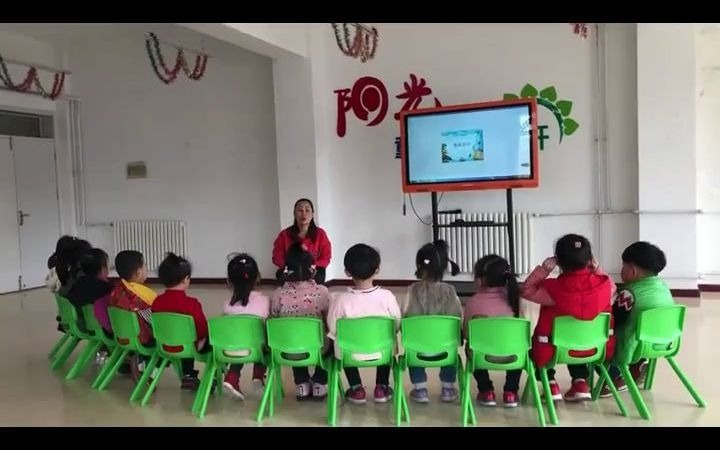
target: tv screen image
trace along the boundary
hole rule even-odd
[[[401,116],[401,155],[403,162],[403,190],[407,192],[492,189],[538,186],[537,147],[537,124],[536,103],[534,99],[522,99],[443,107],[405,112]]]

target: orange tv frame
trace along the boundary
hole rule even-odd
[[[493,101],[468,104],[427,108],[406,111],[400,112],[401,143],[400,141],[403,192],[409,193],[420,192],[434,192],[480,190],[524,188],[533,188],[539,186],[539,175],[537,129],[537,101],[533,98],[526,98],[522,99]],[[412,116],[426,115],[456,111],[465,111],[495,109],[516,105],[527,105],[530,110],[530,160],[531,172],[529,178],[515,178],[484,180],[476,180],[447,182],[415,183],[409,183],[409,162],[407,156],[407,119]]]

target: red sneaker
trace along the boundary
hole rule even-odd
[[[559,401],[563,399],[562,395],[561,390],[558,384],[555,380],[549,380],[550,391],[552,400],[555,401]],[[541,396],[542,401],[544,402],[545,400],[545,393],[543,392]]]
[[[386,385],[376,385],[374,392],[374,401],[377,403],[386,403],[391,400],[393,396],[393,392],[392,388]]]
[[[565,393],[563,397],[565,401],[572,402],[579,402],[589,400],[592,398],[590,390],[586,380],[582,379],[576,379],[578,380],[573,380],[571,388]]]
[[[476,399],[479,404],[483,406],[496,406],[496,399],[494,391],[486,391],[482,392],[478,392]]]
[[[513,408],[518,406],[519,402],[519,398],[517,392],[507,391],[506,390],[503,394],[503,402],[505,407],[508,408]]]
[[[628,387],[622,377],[617,377],[613,382],[618,392],[628,391]],[[604,398],[611,397],[612,393],[609,387],[605,383],[600,392],[599,397]]]
[[[244,400],[244,395],[240,389],[239,384],[240,376],[238,372],[232,371],[228,371],[224,379],[223,386],[223,390],[230,395],[241,400]]]
[[[366,393],[364,387],[360,386],[355,388],[350,388],[346,391],[345,396],[348,401],[354,404],[366,404]]]

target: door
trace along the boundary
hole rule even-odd
[[[20,264],[17,205],[13,157],[10,145],[10,137],[0,137],[0,257],[0,294],[19,290]]]
[[[14,162],[17,203],[17,210],[16,214],[19,231],[20,265],[20,272],[22,279],[22,290],[43,286],[47,270],[47,259],[54,250],[59,234],[59,216],[54,143],[52,139],[11,137],[11,145]]]

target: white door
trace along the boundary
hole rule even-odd
[[[17,194],[17,213],[19,228],[20,264],[23,290],[42,286],[47,272],[47,259],[54,250],[59,234],[59,216],[54,143],[52,139],[12,137],[11,144],[14,161],[16,190]]]
[[[19,290],[20,263],[17,204],[13,157],[10,145],[10,137],[0,137],[0,256],[0,294]]]

